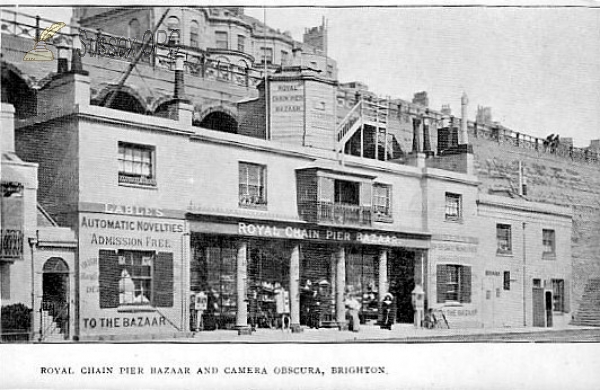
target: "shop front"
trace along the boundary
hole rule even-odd
[[[343,228],[330,228],[308,223],[297,222],[283,223],[188,214],[191,235],[190,280],[190,295],[197,304],[190,305],[190,328],[197,331],[206,331],[218,329],[234,329],[244,334],[258,328],[273,328],[288,327],[297,332],[303,327],[346,327],[345,301],[353,299],[360,303],[359,317],[362,323],[369,322],[376,323],[380,316],[380,306],[384,295],[390,291],[396,297],[394,311],[398,321],[412,322],[411,293],[416,283],[423,283],[424,273],[420,271],[430,241],[426,235]]]

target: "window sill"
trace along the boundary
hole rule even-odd
[[[389,223],[393,223],[393,218],[391,215],[385,214],[374,214],[373,217],[373,221],[376,222]]]
[[[126,187],[143,189],[152,190],[158,190],[158,187],[155,185],[147,185],[139,184],[123,183],[119,183],[119,186],[122,187]]]
[[[542,255],[542,259],[544,260],[555,261],[556,259],[556,254],[554,253],[543,253]]]
[[[508,252],[509,251],[497,251],[496,254],[497,257],[514,257],[514,253],[513,255],[512,251]]]
[[[118,313],[119,312],[127,313],[142,312],[155,312],[156,310],[157,309],[152,306],[146,305],[122,305],[117,308]]]
[[[259,210],[263,211],[267,211],[267,205],[265,204],[239,204],[239,207],[245,209]]]
[[[450,218],[446,217],[445,220],[445,222],[458,223],[462,224],[463,223],[463,219],[461,218]]]

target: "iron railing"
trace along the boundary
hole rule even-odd
[[[343,225],[371,225],[371,208],[367,206],[362,206],[346,204],[318,202],[317,205],[317,216],[318,222],[328,222]]]

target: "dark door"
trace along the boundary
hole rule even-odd
[[[57,258],[51,258],[45,264],[43,269],[42,288],[42,309],[49,317],[43,314],[42,319],[42,334],[44,335],[53,328],[52,322],[56,323],[56,326],[65,339],[69,337],[69,298],[70,294],[69,277],[69,270],[64,260]]]
[[[547,327],[552,327],[553,325],[553,319],[552,315],[553,305],[552,292],[548,291],[546,291],[545,296],[545,305],[546,321]]]
[[[545,313],[544,292],[543,288],[539,287],[533,287],[532,291],[533,311],[533,326],[538,327],[545,327]]]

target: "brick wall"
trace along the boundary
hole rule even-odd
[[[521,159],[528,186],[528,198],[534,201],[573,207],[573,225],[571,241],[573,262],[573,302],[575,311],[588,278],[600,275],[600,167],[573,161],[546,153],[523,149],[506,144],[470,136],[470,141],[474,146],[476,170],[481,183],[479,190],[486,193],[491,189],[512,189],[517,192],[519,186],[518,163]]]

